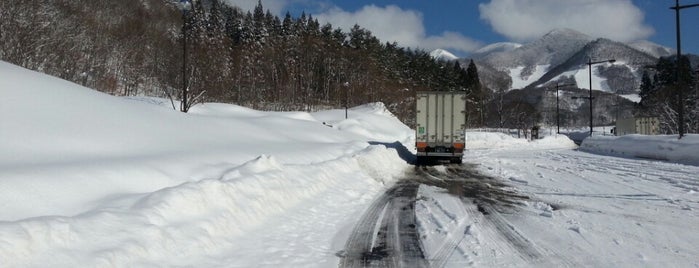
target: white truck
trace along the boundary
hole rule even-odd
[[[464,132],[466,124],[466,94],[462,92],[417,91],[416,106],[416,133],[417,165],[435,162],[441,160],[447,160],[451,163],[462,164],[463,151],[465,146],[464,137]]]

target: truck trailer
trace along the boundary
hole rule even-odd
[[[417,91],[416,104],[416,135],[417,163],[418,165],[440,161],[447,161],[458,164],[462,163],[465,140],[464,134],[466,123],[466,94],[462,92]]]

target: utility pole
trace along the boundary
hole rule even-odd
[[[675,10],[676,18],[676,37],[677,41],[676,70],[676,88],[678,100],[678,124],[679,140],[684,136],[684,105],[682,88],[683,84],[681,80],[680,69],[681,47],[680,14],[680,10],[687,8],[695,7],[699,6],[699,4],[693,4],[680,6],[679,0],[675,0],[675,6],[669,8]]]
[[[591,70],[592,65],[596,64],[605,63],[613,63],[617,60],[613,59],[600,61],[597,61],[593,62],[591,58],[590,58],[587,63],[589,68],[589,98],[588,96],[590,107],[589,106],[590,113],[589,117],[590,131],[590,136],[594,135],[593,134],[593,106],[592,99],[593,101],[592,92],[592,68]]]

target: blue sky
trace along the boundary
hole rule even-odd
[[[264,7],[277,14],[284,14],[287,10],[296,16],[303,11],[319,19],[322,23],[329,22],[335,26],[348,29],[356,23],[370,30],[383,41],[391,42],[396,41],[401,45],[429,50],[437,48],[444,48],[460,56],[466,56],[471,52],[485,45],[497,42],[512,42],[525,43],[531,41],[556,28],[570,28],[595,37],[603,37],[623,42],[647,40],[672,48],[676,48],[675,21],[675,11],[668,8],[676,1],[668,0],[446,0],[440,1],[412,0],[262,0]],[[699,53],[699,7],[682,9],[682,52]],[[258,0],[226,0],[245,9],[251,9]],[[697,4],[699,0],[680,0],[680,5]]]

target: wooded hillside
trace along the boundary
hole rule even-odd
[[[253,11],[246,12],[217,0],[195,1],[185,17],[172,0],[153,0],[95,1],[89,0],[6,0],[0,2],[0,59],[69,80],[85,86],[116,95],[146,95],[182,99],[183,77],[183,49],[186,41],[186,73],[189,105],[196,102],[227,102],[265,110],[312,110],[320,108],[351,106],[367,102],[382,101],[407,124],[412,124],[414,91],[425,90],[459,90],[471,92],[470,97],[474,103],[482,103],[483,95],[474,64],[468,72],[457,63],[437,62],[424,51],[400,47],[394,43],[382,43],[367,30],[357,25],[347,32],[328,24],[322,25],[310,15],[303,14],[294,18],[288,13],[282,18],[264,10],[261,1]],[[474,105],[470,122],[478,125],[482,113],[476,111],[481,105]],[[186,39],[182,33],[185,20]]]

